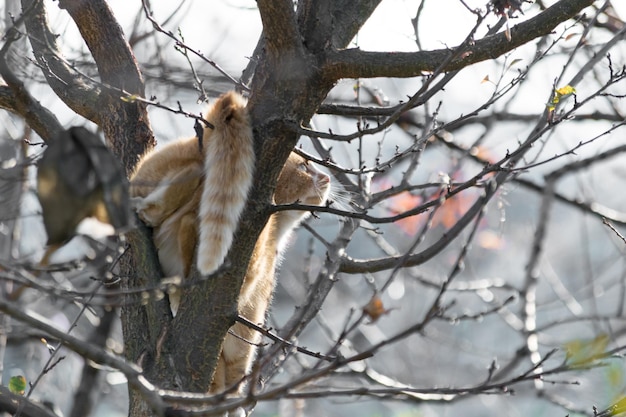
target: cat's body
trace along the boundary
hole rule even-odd
[[[131,195],[134,206],[141,220],[149,226],[153,227],[153,237],[163,272],[167,276],[178,276],[183,277],[188,274],[192,259],[181,259],[179,254],[189,252],[185,236],[186,224],[197,222],[199,202],[202,190],[203,164],[204,154],[200,151],[197,138],[191,138],[169,143],[156,152],[152,152],[138,164],[138,168],[131,178]],[[196,243],[195,239],[191,244],[191,252]]]
[[[275,269],[286,247],[291,233],[295,228],[308,214],[307,212],[290,210],[277,212],[270,217],[255,246],[239,296],[238,306],[239,314],[255,324],[260,324],[264,322],[267,309],[270,304],[275,282]],[[278,178],[274,199],[275,204],[289,204],[297,202],[308,205],[322,205],[326,201],[330,188],[330,178],[307,163],[303,158],[292,152]],[[227,334],[223,348],[211,387],[211,392],[219,392],[239,382],[249,370],[255,353],[255,346],[250,343],[258,344],[261,338],[258,332],[237,322],[230,330],[237,336]]]
[[[202,256],[216,268],[221,264],[206,255],[204,241],[222,242],[222,250],[211,252],[227,254],[248,189],[247,183],[252,175],[252,168],[241,162],[255,162],[247,155],[244,159],[236,148],[214,142],[227,140],[232,143],[251,142],[249,120],[244,106],[234,107],[234,117],[213,117],[222,113],[220,99],[208,113],[207,120],[215,125],[214,131],[204,135],[202,154],[196,138],[180,140],[169,144],[143,158],[131,180],[131,193],[139,217],[154,229],[153,237],[163,271],[168,276],[186,277],[191,269],[196,243],[198,247],[198,270],[210,263],[200,263]],[[239,313],[253,323],[263,323],[273,293],[275,268],[285,247],[290,233],[308,213],[301,211],[282,211],[271,215],[255,246],[241,290],[238,303]],[[310,205],[324,204],[329,191],[330,178],[308,164],[304,158],[292,153],[280,174],[274,198],[276,204],[287,204],[297,202]],[[219,392],[241,380],[248,372],[254,356],[255,346],[261,336],[255,331],[237,322],[230,330],[239,337],[227,334],[209,392]],[[229,210],[236,214],[234,225],[217,232],[212,229],[211,222],[202,221],[208,216],[220,219],[214,212],[218,211],[225,213]],[[180,300],[180,294],[170,294],[170,302],[173,312],[177,310]],[[245,168],[244,175],[232,170],[237,164]],[[216,148],[223,152],[216,163],[210,159],[217,155]],[[227,178],[222,174],[229,172],[233,175]],[[234,136],[244,140],[235,141]],[[214,233],[221,233],[216,239]]]
[[[158,150],[147,153],[140,161],[131,179],[131,194],[134,206],[141,220],[154,228],[154,238],[165,275],[187,275],[196,241],[190,243],[187,238],[188,233],[197,232],[197,221],[201,223],[197,268],[204,275],[211,274],[221,265],[228,251],[253,178],[255,160],[251,127],[244,99],[233,91],[220,96],[204,117],[214,125],[213,129],[205,128],[201,147],[196,137],[172,142]],[[190,253],[191,258],[179,259],[175,253]],[[212,204],[199,204],[200,199]],[[181,263],[187,268],[180,269]]]

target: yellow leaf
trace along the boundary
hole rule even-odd
[[[572,94],[576,92],[575,88],[569,85],[567,85],[565,86],[560,88],[556,90],[556,94],[557,94],[562,97],[568,95]]]
[[[139,97],[139,96],[131,94],[132,95],[125,96],[121,96],[120,99],[125,102],[130,103],[134,103]]]
[[[609,341],[609,336],[606,334],[602,334],[591,340],[575,340],[565,343],[563,346],[567,353],[568,362],[571,364],[582,365],[590,363],[598,358],[598,356],[602,355],[605,351]]]
[[[622,413],[626,408],[626,396],[622,396],[617,402],[610,407],[611,415],[617,415]]]
[[[41,338],[40,341],[46,346],[50,353],[54,352],[56,349],[55,347],[48,343],[48,342],[45,338]]]
[[[623,385],[624,375],[623,369],[619,366],[614,366],[614,364],[608,368],[607,374],[607,378],[611,387],[618,388]]]
[[[555,90],[554,96],[550,103],[549,102],[547,106],[549,111],[553,111],[558,103],[564,98],[576,92],[575,88],[569,85],[565,86]]]
[[[508,67],[509,69],[519,62],[523,61],[521,60],[523,59],[516,59],[512,60]]]

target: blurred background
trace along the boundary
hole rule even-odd
[[[484,168],[512,155],[527,140],[558,90],[589,64],[593,66],[575,86],[577,95],[564,98],[554,114],[560,120],[549,127],[482,210],[482,216],[433,256],[412,267],[338,273],[321,309],[296,341],[312,352],[352,355],[383,343],[371,358],[351,364],[298,388],[319,394],[304,398],[280,398],[258,403],[255,416],[545,416],[592,415],[594,406],[602,410],[624,397],[624,314],[626,242],[616,232],[624,233],[625,113],[623,70],[626,49],[623,1],[599,2],[583,16],[559,26],[550,34],[495,59],[466,67],[421,107],[408,111],[384,131],[347,142],[302,137],[298,147],[324,161],[323,149],[331,153],[333,165],[320,167],[334,176],[333,207],[356,213],[367,202],[369,215],[384,218],[439,199],[440,193],[466,184],[468,189],[422,213],[394,222],[361,222],[344,250],[349,258],[366,261],[434,248],[484,193],[495,173],[484,173]],[[34,161],[42,154],[41,140],[17,117],[1,111],[0,158],[0,272],[27,267],[41,258],[46,238],[36,197]],[[130,42],[146,81],[146,96],[175,109],[178,104],[195,115],[205,108],[193,78],[191,66],[212,98],[234,86],[199,56],[177,52],[171,39],[154,30],[142,11],[141,1],[109,1]],[[155,20],[237,79],[252,55],[263,27],[254,1],[151,1]],[[485,1],[383,0],[351,45],[369,51],[408,51],[440,49],[460,45],[477,23],[473,9],[487,10]],[[327,246],[340,236],[348,217],[321,212],[296,231],[282,263],[267,326],[280,330],[308,300],[312,285],[323,279]],[[64,269],[50,274],[58,288],[69,290],[93,289],[93,275],[107,269],[103,257],[116,255],[117,247],[101,236],[107,231],[89,222],[79,230],[97,239],[77,237],[53,257]],[[324,102],[376,108],[404,102],[427,82],[426,76],[408,79],[380,78],[340,81]],[[29,382],[38,377],[50,354],[37,331],[3,315],[6,343],[3,353],[2,385],[7,387],[10,376],[25,375]],[[81,358],[66,350],[61,361],[46,373],[31,397],[51,402],[67,415],[80,380]],[[85,125],[94,132],[97,128],[65,107],[47,86],[30,56],[30,44],[23,38],[11,59],[32,93],[66,125]],[[54,2],[46,1],[51,25],[67,59],[86,74],[97,74],[73,21]],[[59,297],[28,289],[20,300],[27,312],[66,330],[83,307]],[[125,378],[113,369],[101,369],[93,416],[123,416],[128,412]],[[192,120],[163,109],[149,107],[150,121],[159,145],[194,134]],[[345,135],[381,123],[382,117],[317,114],[312,121],[313,130]],[[296,353],[266,382],[266,388],[285,384],[317,365],[319,359]],[[508,18],[510,27],[530,18],[554,2],[526,2]],[[86,309],[71,334],[86,337],[100,318]],[[501,20],[492,12],[476,31],[480,39]],[[14,1],[7,0],[2,11],[6,28],[19,10]],[[119,322],[106,347],[121,354]],[[359,190],[347,188],[336,167],[343,167]],[[442,312],[427,321],[436,300]],[[354,387],[365,391],[336,394]],[[413,386],[415,393],[393,390]],[[534,380],[527,375],[549,371]],[[402,192],[384,193],[403,186]],[[394,338],[414,326],[406,336]]]

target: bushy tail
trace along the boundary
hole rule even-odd
[[[222,264],[230,248],[239,218],[244,208],[253,177],[255,161],[253,142],[253,135],[245,101],[240,95],[234,92],[230,92],[221,96],[214,104],[205,118],[214,125],[214,129],[205,129],[204,138],[205,153],[204,170],[205,176],[199,212],[200,232],[197,261],[198,271],[204,275],[211,274]]]

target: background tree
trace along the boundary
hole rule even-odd
[[[45,336],[51,351],[63,344],[86,360],[70,414],[88,415],[99,376],[92,361],[122,373],[130,385],[130,415],[206,415],[278,400],[295,416],[304,399],[367,398],[428,406],[466,401],[478,415],[486,414],[478,402],[495,393],[499,405],[537,413],[538,402],[517,403],[504,394],[515,391],[579,413],[601,403],[603,416],[623,411],[623,282],[624,241],[616,228],[626,221],[620,207],[617,157],[624,152],[623,40],[626,28],[608,1],[574,0],[526,3],[498,0],[474,10],[464,2],[452,2],[473,26],[453,45],[434,48],[426,30],[435,13],[426,0],[412,6],[415,48],[410,52],[359,49],[359,32],[381,1],[256,1],[262,32],[239,79],[231,76],[175,29],[185,14],[154,14],[148,1],[141,4],[131,32],[125,33],[105,0],[21,1],[21,10],[7,1],[8,20],[0,56],[0,105],[23,121],[22,143],[32,144],[23,157],[6,144],[13,156],[3,159],[3,180],[12,194],[2,201],[4,248],[0,266],[4,295],[0,307],[29,339]],[[27,166],[42,152],[35,135],[45,141],[70,124],[95,123],[128,175],[142,153],[156,144],[147,108],[191,118],[198,112],[179,102],[170,87],[191,89],[202,101],[217,91],[235,88],[248,94],[258,162],[254,185],[228,258],[230,266],[211,278],[193,274],[182,290],[186,301],[172,319],[149,232],[140,224],[117,244],[93,242],[87,265],[71,263],[41,270],[26,255],[26,244],[17,239],[16,219],[28,213],[28,190],[20,199],[21,179],[28,180]],[[271,196],[283,162],[301,139],[297,152],[329,169],[339,190],[331,205],[314,210],[321,218],[303,227],[311,238],[301,262],[285,261],[271,329],[258,328],[268,337],[249,380],[247,397],[205,396],[224,336],[237,317],[236,298],[257,236],[271,212],[288,209],[312,210],[304,205],[271,206]],[[78,337],[29,313],[34,299],[72,301]],[[87,48],[69,49],[71,29],[59,36],[51,30],[45,5],[71,17]],[[42,83],[75,114],[63,121],[37,100]],[[8,395],[0,397],[3,409],[21,408],[22,415],[50,415],[44,408]],[[107,341],[114,323],[114,307],[120,306],[125,361]],[[57,373],[63,357],[54,353],[40,375]],[[575,383],[595,380],[588,398],[581,399]],[[96,326],[85,324],[84,314],[94,315]],[[221,72],[218,85],[209,66]],[[311,413],[321,402],[308,400]],[[203,37],[218,36],[205,27]],[[35,380],[26,394],[37,393]]]

